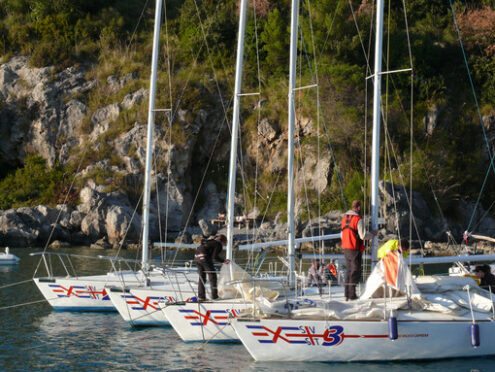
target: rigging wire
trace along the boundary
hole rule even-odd
[[[308,16],[311,34],[311,40],[313,53],[314,67],[314,79],[316,86],[316,103],[318,108],[320,106],[319,85],[318,68],[316,56],[316,50],[314,36],[312,17],[311,10],[311,1],[307,0],[308,10]],[[317,161],[316,166],[317,170],[320,162],[320,111],[317,109]],[[321,216],[321,189],[320,184],[317,185],[318,207],[318,214],[317,216],[319,220]],[[321,230],[321,226],[319,222],[318,227],[318,235],[322,236]],[[323,246],[323,241],[319,241],[320,246],[321,250]]]
[[[81,168],[87,152],[90,147],[88,146],[84,146],[84,149],[77,167],[73,177],[70,185],[65,196],[62,204],[66,204],[70,194],[74,187],[75,181],[78,174]],[[50,243],[55,230],[60,220],[63,209],[60,209],[58,213],[54,223],[52,227],[48,238],[45,244],[43,249],[43,253],[46,252]],[[33,273],[33,279],[34,279],[41,265],[43,259],[43,255],[41,255],[39,260]]]
[[[224,116],[224,122],[230,123],[227,116],[227,108],[222,97],[222,92],[219,84],[215,67],[212,58],[212,54],[208,43],[202,18],[196,0],[193,0],[198,18],[199,24],[205,45],[208,53],[208,57],[213,74],[215,83],[218,93]],[[231,131],[230,125],[229,128]]]
[[[490,164],[495,173],[495,167],[494,158],[495,154],[492,154],[488,137],[486,131],[483,118],[481,112],[470,70],[469,63],[468,63],[462,39],[457,21],[455,11],[451,0],[449,0],[450,7],[452,12],[453,19],[459,42],[462,53],[463,58],[468,75],[468,79],[470,84],[478,115],[482,130],[483,135],[487,149],[488,155],[490,159]],[[481,196],[487,183],[487,178],[485,178],[473,210],[468,226],[466,230],[469,231],[473,222],[474,217],[477,209],[480,204]]]
[[[413,62],[409,28],[408,22],[407,11],[405,3],[405,0],[402,0],[404,15],[404,20],[406,28],[406,33],[411,73],[410,80],[411,78],[410,87],[410,176],[410,199],[409,230],[410,235],[409,238],[409,246],[412,247],[412,225],[414,217],[413,212],[413,153],[414,131],[414,66]],[[422,245],[421,250],[422,254],[424,254]],[[411,267],[411,261],[410,264]]]
[[[363,190],[363,221],[365,226],[368,226],[367,205],[368,207],[367,198],[367,173],[368,169],[367,160],[368,143],[367,139],[368,135],[368,79],[365,79],[364,127],[364,148],[363,152],[364,156],[363,177],[364,181]],[[352,0],[349,0],[349,4],[357,33],[366,63],[366,70],[365,72],[366,76],[370,76],[372,72],[369,60],[371,53],[372,37],[369,37],[368,44],[368,51],[366,52],[359,27],[352,4]],[[372,1],[372,10],[370,19],[374,18],[375,1]],[[370,254],[371,245],[365,241],[366,246],[366,253]],[[373,29],[374,23],[370,21],[370,28],[369,35],[373,35]],[[366,259],[363,259],[364,267],[372,267],[368,264]],[[365,268],[363,271],[363,275],[367,276],[368,272]]]
[[[318,63],[321,59],[329,38],[330,34],[332,31],[333,27],[341,2],[338,2],[334,12],[332,20],[330,25],[323,45],[320,51],[320,54],[318,58]]]
[[[383,121],[383,129],[386,133],[388,131],[389,97],[389,80],[390,74],[386,74],[385,79],[385,103]],[[387,26],[387,38],[386,67],[386,71],[390,71],[390,39],[391,29],[390,25],[391,19],[391,0],[389,0],[388,3]],[[386,174],[385,169],[387,166],[387,158],[389,158],[388,145],[388,136],[384,136],[384,152],[383,156],[384,166],[384,174]],[[382,214],[386,219],[387,216],[386,206],[382,204]],[[398,220],[397,212],[396,213],[395,219]],[[393,183],[393,178],[391,178],[391,182]],[[398,227],[398,222],[397,220],[397,229]],[[394,190],[393,186],[391,190]],[[394,201],[394,207],[395,205],[395,199]]]
[[[172,119],[171,112],[173,112],[173,101],[172,88],[171,73],[170,54],[170,50],[168,30],[168,24],[166,6],[165,2],[164,11],[165,41],[166,47],[166,53],[167,69],[169,92],[169,108],[171,111],[166,111],[166,116],[168,120],[169,128],[169,141],[170,147],[172,144],[172,134],[173,124]],[[170,197],[170,180],[172,171],[171,170],[171,162],[169,156],[169,160],[167,163],[167,174],[166,203],[165,207],[166,211],[165,229],[164,231],[165,235],[164,240],[167,241],[168,227],[168,217]],[[158,209],[160,205],[159,201],[157,201]],[[160,227],[160,241],[161,239],[161,225]],[[156,188],[158,190],[158,184]],[[158,216],[161,216],[160,212]],[[157,193],[157,199],[158,197],[158,192]]]
[[[347,204],[344,192],[343,184],[341,174],[339,170],[338,163],[337,163],[334,150],[330,140],[330,135],[325,121],[322,107],[319,104],[318,109],[320,113],[321,122],[324,130],[327,141],[327,145],[330,151],[332,161],[335,166],[335,170],[337,178],[342,199],[343,200],[345,209],[347,209]],[[303,37],[301,33],[301,44],[306,56],[307,63],[309,70],[309,72],[312,78],[312,82],[314,82],[313,73],[311,68],[311,64],[309,60],[307,48]]]
[[[141,22],[145,11],[148,5],[149,0],[146,0],[141,12],[141,13],[136,23],[136,25],[131,36],[129,40],[129,42],[126,46],[126,50],[128,51],[130,47],[134,40],[134,37]]]
[[[257,134],[256,139],[255,162],[255,173],[254,190],[253,211],[256,211],[257,207],[258,187],[258,166],[259,154],[260,140],[258,134],[261,121],[262,100],[260,95],[258,100],[257,109]],[[257,69],[258,87],[258,91],[261,93],[261,79],[260,60],[259,49],[258,30],[258,26],[256,8],[256,0],[253,0],[253,12],[255,33],[256,61]],[[258,235],[257,225],[258,224],[254,223],[254,236]],[[254,255],[250,250],[251,256]]]

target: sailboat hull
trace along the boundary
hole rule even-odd
[[[148,278],[140,272],[126,271],[124,272],[114,272],[103,275],[73,277],[61,278],[63,277],[41,278],[35,278],[34,281],[41,293],[54,310],[63,311],[117,311],[110,299],[107,287],[112,286],[122,286],[123,283],[137,285],[141,283],[145,283]],[[158,276],[162,277],[162,274],[158,272],[149,274],[151,278]]]
[[[161,305],[178,301],[194,301],[196,297],[195,293],[192,289],[190,283],[180,283],[174,286],[170,285],[164,285],[157,288],[146,288],[132,287],[123,289],[121,288],[109,288],[108,292],[112,302],[122,318],[133,326],[169,326],[170,324],[166,316],[161,310]]]
[[[109,297],[105,286],[110,282],[102,276],[100,277],[74,278],[62,279],[64,278],[35,278],[34,281],[41,293],[54,310],[61,311],[116,311]],[[109,281],[117,284],[117,281]]]
[[[165,315],[174,329],[185,342],[209,341],[210,342],[239,342],[239,338],[231,325],[231,321],[243,310],[252,307],[252,304],[233,300],[219,300],[221,301],[196,303],[178,303],[165,305],[162,310]]]
[[[495,355],[495,324],[494,320],[478,322],[480,331],[480,347],[473,347],[471,343],[471,321],[398,321],[398,338],[394,340],[389,339],[388,321],[356,321],[286,320],[264,319],[257,321],[246,321],[237,319],[232,322],[233,327],[244,345],[255,360],[260,361],[311,361],[334,362],[411,360],[464,357],[476,357],[490,355]]]

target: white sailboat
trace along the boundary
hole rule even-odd
[[[65,269],[67,275],[62,277],[55,277],[51,270],[50,254],[45,252],[41,253],[47,272],[47,277],[38,277],[33,279],[39,289],[52,308],[56,310],[77,311],[117,311],[110,298],[109,287],[130,285],[149,286],[156,281],[163,285],[163,270],[150,270],[149,263],[149,249],[148,245],[149,231],[149,212],[151,180],[152,151],[157,71],[160,22],[163,0],[156,0],[154,35],[150,84],[150,90],[148,114],[146,159],[143,204],[143,229],[141,271],[130,270],[124,271],[115,270],[105,275],[89,276],[77,276],[68,269],[72,264],[64,262],[64,258],[70,260],[69,255],[53,254],[59,256]],[[153,301],[145,297],[145,301]]]
[[[421,277],[413,281],[409,269],[397,251],[386,256],[390,261],[379,261],[368,280],[366,290],[359,300],[354,302],[328,301],[315,307],[286,312],[285,318],[265,311],[260,317],[249,313],[233,319],[232,324],[237,334],[254,359],[258,361],[372,361],[430,359],[495,355],[495,308],[491,293],[479,288],[472,278],[449,277],[445,278]],[[382,46],[383,0],[377,0],[374,81],[374,103],[371,204],[372,208],[372,229],[376,230],[378,226],[378,168],[380,121],[380,94]],[[372,246],[372,260],[376,263],[377,240],[375,236]],[[298,0],[292,0],[293,19],[297,16]]]

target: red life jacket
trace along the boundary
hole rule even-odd
[[[335,264],[331,263],[330,262],[327,266],[327,267],[332,274],[336,277],[337,277],[337,270]]]
[[[362,216],[346,214],[342,220],[341,224],[341,228],[342,234],[341,233],[342,247],[344,249],[348,249],[364,251],[364,244],[362,239],[360,239],[358,231],[358,223]]]

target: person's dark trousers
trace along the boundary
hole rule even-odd
[[[346,299],[352,300],[357,298],[356,291],[356,286],[359,281],[361,276],[362,260],[362,254],[359,250],[347,249],[343,249],[346,262],[346,266],[345,287],[345,295]]]
[[[213,262],[209,261],[204,262],[196,262],[199,276],[198,291],[198,300],[205,300],[206,298],[205,290],[206,276],[208,273],[208,279],[210,283],[212,299],[218,299],[217,282],[217,276],[215,268]]]

